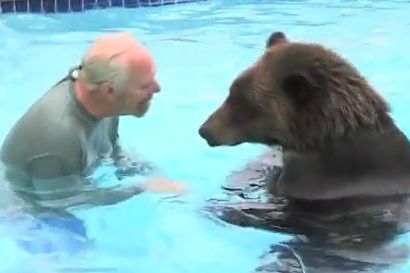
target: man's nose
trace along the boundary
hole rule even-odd
[[[161,91],[161,87],[158,82],[155,82],[154,85],[154,93],[159,93]]]

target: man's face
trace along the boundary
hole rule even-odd
[[[142,117],[148,111],[150,104],[152,97],[153,99],[154,94],[160,91],[160,87],[156,80],[155,76],[155,67],[153,63],[144,63],[134,66],[130,66],[129,71],[129,78],[126,86],[122,93],[119,97],[120,103],[120,113],[127,115],[132,115],[138,117]]]

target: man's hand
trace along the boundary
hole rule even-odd
[[[175,181],[170,181],[160,177],[154,177],[156,178],[152,178],[142,186],[144,189],[149,192],[160,193],[167,193],[180,194],[187,193],[188,191],[184,183]]]
[[[133,160],[129,158],[122,158],[116,162],[116,166],[117,168],[115,172],[117,179],[120,180],[128,176],[141,175],[146,176],[153,172],[154,171],[154,167],[148,162],[140,161],[138,162]]]
[[[121,180],[127,177],[131,176],[140,175],[147,176],[151,174],[154,170],[154,166],[150,163],[146,161],[138,160],[133,155],[126,153],[117,142],[114,147],[112,158],[116,167],[115,173],[118,180]]]
[[[87,203],[95,205],[112,205],[126,200],[144,192],[161,193],[170,193],[179,195],[188,192],[186,187],[183,183],[174,181],[170,181],[163,178],[156,177],[148,180],[148,182],[142,183],[137,183],[133,185],[127,187],[121,188],[123,187],[102,188],[86,191],[84,196],[86,197],[83,203]]]

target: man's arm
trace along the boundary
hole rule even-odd
[[[73,167],[61,157],[49,155],[45,155],[31,160],[29,167],[32,178],[32,191],[31,196],[37,200],[32,200],[43,206],[58,208],[63,208],[82,205],[89,206],[93,206],[112,205],[126,200],[136,195],[144,192],[167,193],[179,194],[186,192],[185,186],[179,182],[170,181],[160,178],[152,178],[144,183],[137,183],[126,187],[116,186],[108,188],[99,188],[95,186],[95,181],[88,181],[79,174],[67,172]]]
[[[113,152],[111,156],[117,169],[116,170],[116,175],[119,180],[123,179],[124,177],[138,175],[142,175],[146,176],[152,173],[154,168],[149,162],[136,160],[130,155],[124,151],[119,142],[119,132],[118,134],[119,117],[114,117],[112,125],[110,135],[111,133],[111,139],[113,147]]]
[[[56,207],[67,207],[81,205],[91,205],[95,206],[102,205],[112,205],[128,199],[137,194],[144,192],[143,186],[134,185],[124,188],[120,187],[102,188],[96,187],[94,181],[88,181],[82,177],[80,173],[75,173],[72,164],[58,156],[46,154],[32,159],[28,163],[28,169],[32,178],[32,187],[30,195],[34,199],[38,199],[33,201]]]

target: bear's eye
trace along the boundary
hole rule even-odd
[[[230,94],[228,98],[228,99],[236,105],[249,104],[252,99],[252,95],[251,88],[252,84],[249,82],[239,82],[234,86],[232,88]]]
[[[246,86],[246,79],[242,78],[244,77],[239,77],[241,78],[236,79],[233,83],[230,89],[231,89],[231,92],[238,92]]]
[[[229,95],[227,99],[227,103],[231,109],[235,112],[237,117],[241,116],[243,114],[249,116],[253,113],[259,112],[255,108],[258,106],[255,102],[254,95],[252,91],[252,82],[249,81],[243,82],[242,81],[237,83],[237,85],[233,86]]]
[[[245,71],[237,78],[235,80],[232,84],[231,88],[231,93],[241,93],[245,94],[250,92],[253,82],[254,77],[251,69]]]

